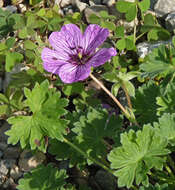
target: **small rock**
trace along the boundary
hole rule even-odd
[[[5,160],[1,160],[0,163],[0,173],[6,175],[7,175],[9,169],[12,168],[16,161],[12,159],[7,159]]]
[[[0,173],[0,188],[2,185],[6,180],[7,179],[6,175]]]
[[[102,4],[101,0],[93,0],[93,2],[97,5],[101,5]]]
[[[0,0],[0,8],[2,8],[4,3],[3,0]]]
[[[6,151],[4,150],[8,147],[7,143],[3,142],[0,142],[0,150],[2,151]]]
[[[19,4],[18,6],[20,10],[21,13],[25,12],[27,9],[27,7],[23,4]]]
[[[136,46],[137,48],[137,52],[140,58],[143,58],[155,48],[157,48],[161,45],[166,45],[172,42],[170,41],[172,40],[167,40],[169,41],[159,41],[155,43],[151,43],[147,42],[140,43]]]
[[[63,9],[64,14],[73,14],[74,10],[73,11],[73,6],[71,5],[67,5],[69,6],[63,7],[62,11]]]
[[[155,5],[158,0],[150,0],[150,9],[153,10]]]
[[[73,0],[72,4],[76,6],[79,10],[80,12],[84,11],[84,10],[88,5],[86,3],[82,2],[79,0]]]
[[[4,10],[10,11],[12,13],[16,13],[17,11],[17,7],[12,5],[7,6],[2,8]]]
[[[111,174],[103,170],[99,170],[99,172],[98,170],[95,176],[95,179],[96,181],[102,189],[109,190],[115,190],[117,186],[116,183],[116,178]]]
[[[161,17],[171,12],[175,11],[175,1],[173,0],[165,0],[167,1],[163,0],[158,0],[154,7],[154,10],[157,16],[160,17]]]
[[[173,31],[175,28],[175,11],[173,12],[170,13],[170,15],[169,13],[165,19],[166,28],[170,31]]]
[[[18,147],[9,147],[5,150],[4,154],[4,158],[7,159],[15,159],[19,157],[20,153],[20,148]]]
[[[61,7],[66,7],[66,6],[71,4],[72,2],[72,0],[56,0],[55,3],[57,5]]]
[[[109,7],[113,6],[115,4],[115,0],[103,0],[103,4],[105,4]]]
[[[37,166],[45,161],[46,157],[42,152],[38,152],[34,155],[32,155],[30,151],[26,150],[24,150],[21,154],[18,165],[19,165],[20,170],[23,171],[30,171],[32,169],[37,167]]]
[[[8,178],[3,185],[3,188],[9,188],[15,185],[14,180],[12,178]]]
[[[90,6],[94,6],[95,4],[93,0],[89,0],[89,2]]]
[[[10,172],[10,176],[15,180],[19,179],[23,174],[20,170],[18,166],[16,165],[15,165],[11,168]]]
[[[89,23],[90,21],[89,19],[90,15],[95,14],[98,16],[99,16],[99,12],[102,11],[108,11],[107,7],[103,5],[93,5],[95,6],[87,7],[84,12],[86,18]]]
[[[0,142],[7,142],[8,136],[6,135],[5,134],[6,131],[10,129],[10,125],[6,122],[0,127]]]
[[[3,162],[0,162],[0,173],[6,175],[7,175],[8,171],[8,169]]]

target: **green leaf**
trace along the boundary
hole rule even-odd
[[[27,38],[28,34],[27,32],[27,28],[25,26],[24,28],[20,30],[18,34],[19,38],[23,39]]]
[[[112,85],[111,91],[114,96],[117,96],[119,88],[121,87],[121,84],[120,83],[116,83]]]
[[[129,37],[128,35],[125,39],[126,47],[127,50],[133,50],[135,47],[134,37],[135,36],[131,35]]]
[[[166,113],[164,114],[163,114],[161,118],[159,118],[158,122],[154,123],[154,126],[157,132],[161,137],[162,135],[162,138],[166,138],[171,145],[174,146],[175,146],[175,113],[172,114]]]
[[[148,41],[155,40],[155,41],[160,40],[166,40],[170,39],[171,36],[169,32],[166,30],[160,27],[158,30],[158,28],[154,28],[150,31],[148,33],[147,38],[148,36]]]
[[[153,78],[161,74],[161,75],[165,76],[175,71],[174,68],[174,67],[171,63],[170,48],[165,46],[166,45],[162,45],[157,48],[153,49],[153,51],[149,54],[148,55],[145,60],[146,60],[145,63],[144,63],[140,65],[140,69],[144,71],[144,72],[142,75],[142,77],[148,77]],[[175,54],[171,56],[174,57],[175,55]]]
[[[153,81],[151,81],[146,84],[143,85],[136,90],[135,98],[132,98],[133,107],[135,110],[135,115],[137,119],[138,122],[142,124],[149,123],[153,123],[151,122],[157,121],[157,114],[156,114],[158,106],[156,103],[156,99],[160,94],[160,90],[158,86],[153,83]]]
[[[169,82],[167,86],[166,85],[166,90],[164,87],[163,90],[164,88],[164,93],[160,95],[160,96],[156,98],[157,102],[157,104],[159,107],[157,109],[157,115],[162,115],[164,113],[174,113],[175,111],[175,95],[174,97],[175,91],[175,85],[174,80],[173,82]]]
[[[6,40],[6,45],[8,48],[9,49],[13,47],[16,41],[17,40],[13,37],[11,37]]]
[[[110,30],[113,30],[114,31],[116,27],[114,23],[112,22],[106,21],[102,21],[101,24],[102,27],[107,28]]]
[[[24,43],[24,48],[27,49],[32,50],[38,47],[37,46],[34,42],[33,42],[30,40],[26,40]]]
[[[127,90],[129,95],[133,97],[135,96],[135,88],[133,84],[129,81],[124,81],[123,84]]]
[[[117,75],[119,73],[112,72],[108,72],[106,73],[105,73],[102,75],[104,79],[110,82],[118,82]]]
[[[37,12],[37,15],[41,17],[45,16],[46,12],[47,11],[43,8],[41,9]]]
[[[124,36],[124,26],[118,26],[117,28],[116,26],[115,35],[118,39],[119,38],[123,38]]]
[[[135,4],[134,4],[131,6],[130,7],[125,16],[127,21],[130,22],[136,18],[137,12],[137,8]]]
[[[4,43],[0,43],[0,51],[3,51],[7,49],[7,45]]]
[[[89,17],[89,19],[90,23],[95,24],[99,24],[101,21],[100,17],[99,17],[95,14],[91,14]]]
[[[174,190],[170,188],[168,184],[164,183],[166,184],[159,185],[157,182],[155,185],[149,184],[149,187],[144,187],[142,186],[138,189],[141,190]]]
[[[14,52],[10,53],[12,52],[7,52],[6,57],[6,61],[5,68],[7,72],[10,72],[13,68],[15,64],[20,63],[23,59],[23,55],[17,52]]]
[[[109,116],[106,110],[102,109],[99,106],[99,109],[96,109],[89,107],[86,113],[87,114],[81,114],[79,121],[74,123],[74,127],[75,126],[72,130],[76,135],[75,140],[76,145],[79,147],[90,155],[95,158],[103,157],[106,153],[106,148],[105,144],[103,140],[104,137],[116,137],[121,127],[121,119],[112,114],[113,115]]]
[[[116,3],[116,7],[119,12],[124,13],[128,12],[129,10],[135,3],[130,2],[126,1],[123,1],[121,0]]]
[[[119,40],[118,40],[116,44],[116,47],[120,50],[124,50],[126,46],[126,42],[124,38],[123,38]]]
[[[68,177],[65,170],[60,170],[59,172],[58,168],[55,168],[50,164],[46,166],[41,165],[34,169],[29,173],[26,173],[23,178],[19,180],[19,184],[17,187],[18,190],[66,190],[64,187],[66,183],[66,178]]]
[[[144,12],[147,11],[150,7],[150,0],[143,0],[140,2],[138,2],[139,7],[143,13]]]
[[[5,95],[1,93],[0,94],[0,103],[7,103],[8,105],[9,101]]]
[[[127,188],[130,188],[134,182],[134,178],[137,185],[142,184],[146,186],[150,185],[149,184],[148,179],[148,174],[150,169],[154,168],[158,170],[162,170],[165,162],[164,156],[171,152],[167,149],[166,150],[167,142],[165,139],[160,137],[150,125],[145,125],[141,131],[133,132],[135,131],[131,130],[127,133],[126,132],[121,135],[121,142],[122,146],[117,148],[113,149],[108,156],[108,159],[111,163],[111,168],[116,170],[113,174],[118,177],[118,186],[120,187],[127,186]]]
[[[154,26],[155,24],[155,17],[150,13],[149,13],[145,15],[144,18],[144,23],[145,25],[149,25],[152,26],[150,25]]]
[[[82,92],[84,88],[84,85],[81,83],[74,83],[72,84],[64,85],[63,90],[64,94],[68,96],[75,94],[78,94]]]
[[[59,141],[63,141],[63,136],[66,132],[67,121],[59,117],[63,116],[67,111],[63,108],[68,105],[68,100],[60,98],[60,93],[56,92],[55,88],[49,89],[49,85],[48,81],[44,81],[44,82],[40,84],[36,84],[32,91],[26,88],[25,89],[25,95],[27,99],[25,103],[31,110],[32,112],[31,116],[23,116],[11,117],[7,120],[12,125],[11,129],[5,133],[9,136],[8,143],[17,144],[20,140],[21,147],[24,148],[29,144],[30,144],[32,150],[37,148],[45,152],[47,147],[45,145],[45,136],[58,139]],[[36,141],[41,143],[36,143]]]

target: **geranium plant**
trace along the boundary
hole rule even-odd
[[[134,21],[132,32],[128,32],[124,25],[119,25],[116,15],[111,15],[103,10],[97,15],[91,15],[88,22],[84,21],[81,13],[77,12],[72,15],[60,16],[57,6],[53,6],[46,1],[42,6],[40,1],[29,1],[30,9],[23,13],[11,14],[7,11],[0,10],[0,60],[2,73],[10,72],[11,79],[0,94],[0,115],[2,120],[6,120],[12,127],[5,133],[8,137],[8,143],[14,145],[19,144],[22,149],[30,149],[34,154],[39,151],[46,155],[45,162],[24,175],[20,180],[16,181],[18,190],[52,190],[99,189],[100,185],[94,187],[91,182],[98,171],[104,172],[113,182],[117,189],[146,190],[171,190],[175,189],[175,164],[174,160],[175,130],[175,101],[174,97],[175,87],[174,73],[175,47],[175,38],[172,38],[172,43],[160,46],[144,57],[140,58],[137,54],[137,43],[141,41],[153,41],[171,38],[171,34],[158,23],[155,16],[146,12],[150,6],[150,1],[146,0],[131,2],[121,0],[116,3],[116,9],[123,14],[128,22]],[[78,176],[86,181],[86,185],[79,183]],[[63,169],[60,165],[65,161],[68,166]],[[141,22],[136,22],[138,18]],[[72,175],[74,171],[76,175]]]

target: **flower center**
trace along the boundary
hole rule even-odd
[[[86,63],[90,58],[90,56],[86,54],[83,53],[83,48],[82,47],[78,47],[77,49],[76,47],[76,54],[69,55],[70,57],[69,63],[70,62],[74,64],[81,65],[82,65]]]

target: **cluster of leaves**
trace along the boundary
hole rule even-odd
[[[156,17],[146,12],[150,6],[150,0],[130,2],[122,0],[116,2],[116,10],[123,14],[125,22],[134,22],[133,30],[128,31],[124,24],[119,24],[117,17],[101,10],[98,15],[92,14],[89,18],[89,22],[98,24],[110,30],[112,35],[109,40],[119,51],[118,55],[113,57],[112,61],[101,68],[96,68],[95,72],[102,73],[101,77],[107,85],[111,88],[111,92],[116,96],[122,91],[130,101],[128,105],[134,114],[137,121],[137,126],[125,120],[122,114],[114,107],[110,100],[104,98],[100,90],[94,91],[91,87],[90,81],[81,82],[72,84],[64,84],[56,77],[48,75],[43,69],[41,57],[41,51],[43,47],[48,46],[47,39],[50,32],[60,30],[62,25],[70,22],[79,25],[83,31],[86,25],[83,21],[81,13],[76,13],[62,17],[59,13],[58,5],[49,8],[40,4],[42,0],[30,0],[28,10],[22,14],[18,13],[12,14],[8,11],[0,10],[0,62],[0,71],[6,75],[10,72],[11,80],[9,84],[4,87],[4,92],[0,94],[0,116],[11,124],[11,129],[6,132],[8,136],[8,143],[14,145],[20,142],[21,148],[28,148],[32,150],[46,152],[53,156],[58,161],[69,160],[68,168],[75,167],[80,170],[87,169],[87,165],[91,165],[99,162],[110,170],[118,180],[118,187],[125,187],[129,189],[149,190],[163,190],[175,188],[175,168],[173,158],[175,139],[175,101],[174,97],[175,89],[174,71],[175,51],[175,37],[170,44],[157,47],[142,60],[135,58],[137,41],[143,36],[149,41],[161,40],[170,38],[170,33],[158,23]],[[47,166],[41,165],[25,175],[19,182],[17,189],[22,190],[32,190],[36,189],[47,190],[65,189],[69,190],[82,189],[90,189],[90,187],[75,186],[67,182],[69,177],[65,170],[60,170],[49,163]],[[109,103],[107,110],[101,103]]]

